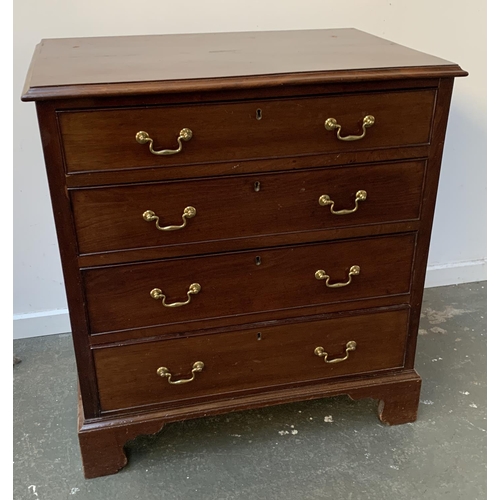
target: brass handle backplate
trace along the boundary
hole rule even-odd
[[[157,300],[161,299],[163,307],[173,308],[183,306],[189,304],[191,301],[191,296],[197,294],[201,291],[201,285],[197,283],[192,283],[189,287],[187,294],[188,298],[186,302],[175,302],[168,305],[165,301],[166,297],[163,293],[161,289],[155,288],[151,290],[150,295],[153,299]]]
[[[342,215],[354,213],[358,210],[358,205],[360,201],[365,201],[367,198],[367,192],[363,190],[356,191],[355,200],[355,207],[352,209],[345,209],[337,211],[333,210],[334,206],[334,201],[330,199],[329,195],[321,195],[318,201],[321,206],[326,206],[330,205],[330,210],[332,214],[337,215]]]
[[[331,284],[329,283],[330,277],[324,270],[320,270],[316,271],[315,276],[316,280],[326,280],[326,286],[330,288],[337,288],[344,287],[350,284],[352,280],[352,276],[356,276],[360,274],[360,267],[356,265],[350,266],[348,277],[348,281],[344,282]]]
[[[198,373],[202,371],[204,367],[204,363],[200,361],[196,361],[192,366],[191,374],[192,373],[191,378],[187,379],[183,379],[172,381],[172,375],[167,367],[159,367],[157,370],[157,374],[161,377],[167,378],[168,383],[172,385],[178,385],[187,383],[192,382],[195,378],[196,373]]]
[[[375,117],[371,115],[368,115],[363,118],[362,127],[362,135],[350,135],[343,137],[340,134],[341,130],[341,126],[335,118],[328,118],[325,122],[325,128],[330,131],[337,129],[337,138],[342,141],[352,141],[359,140],[365,137],[366,133],[366,129],[374,125],[375,121]]]
[[[357,346],[355,341],[348,341],[345,349],[346,355],[342,358],[336,358],[329,360],[327,358],[329,353],[325,352],[323,347],[319,346],[315,348],[314,353],[316,355],[324,358],[325,363],[332,364],[342,362],[348,359],[350,351],[355,351]]]
[[[178,148],[174,150],[167,149],[158,151],[153,149],[153,140],[146,131],[141,131],[137,132],[135,137],[137,142],[142,145],[148,143],[150,152],[155,155],[170,155],[180,153],[182,150],[182,141],[188,141],[193,137],[193,132],[188,128],[182,128],[177,139],[178,144]]]
[[[181,225],[163,226],[159,226],[159,218],[154,211],[146,210],[143,214],[143,219],[148,222],[155,222],[157,230],[166,231],[172,231],[181,229],[185,227],[187,223],[187,219],[193,218],[197,214],[195,207],[189,206],[184,209],[182,216],[183,223]]]

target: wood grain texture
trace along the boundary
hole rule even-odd
[[[204,397],[217,398],[224,394],[288,384],[402,367],[407,333],[408,311],[403,310],[258,329],[192,338],[96,349],[94,353],[101,405],[102,410],[122,409],[136,406]],[[205,365],[202,372],[196,374],[192,382],[173,386],[156,374],[158,367],[167,367],[172,374],[173,381],[191,378],[192,365],[197,361],[202,361]],[[356,350],[349,353],[349,358],[342,363],[328,364],[314,353],[315,347],[322,346],[329,355],[328,359],[343,358],[346,354],[346,343],[354,340],[357,344]]]
[[[414,366],[418,333],[424,288],[431,237],[432,228],[441,167],[441,163],[453,87],[453,79],[444,79],[440,82],[437,105],[433,125],[433,140],[431,146],[423,196],[422,217],[422,225],[417,237],[416,257],[412,282],[412,302],[413,308],[410,323],[409,335],[407,347],[406,367],[410,368]]]
[[[122,345],[139,341],[151,341],[199,336],[216,334],[227,331],[236,331],[256,325],[261,328],[272,325],[279,321],[298,322],[312,320],[327,319],[339,314],[346,315],[360,314],[376,309],[380,311],[408,308],[410,301],[410,293],[382,296],[352,301],[328,303],[314,306],[258,312],[248,315],[226,316],[208,320],[195,320],[189,323],[188,328],[183,322],[166,325],[144,326],[136,329],[92,334],[89,341],[91,346],[95,347],[117,343]]]
[[[185,94],[192,93],[196,94],[201,91],[205,94],[239,90],[252,92],[263,90],[278,89],[283,86],[293,87],[308,86],[315,87],[343,83],[387,82],[400,81],[404,79],[419,81],[426,79],[432,80],[442,77],[461,77],[469,75],[457,65],[433,66],[435,67],[377,69],[341,71],[335,72],[323,72],[284,74],[216,79],[161,81],[148,82],[107,84],[89,84],[51,87],[30,87],[26,84],[22,99],[24,101],[60,100],[65,99],[74,100],[96,100],[127,96],[135,97],[142,96],[146,97],[181,93]]]
[[[387,390],[387,387],[382,386],[378,392],[372,388],[367,388],[364,390],[354,391],[348,394],[352,400],[357,400],[368,397],[379,400],[378,409],[378,415],[381,422],[390,425],[397,425],[414,422],[417,418],[418,408],[420,400],[421,380],[419,375]]]
[[[64,168],[62,162],[60,136],[57,131],[56,115],[50,103],[37,103],[36,111],[38,119],[50,193],[64,278],[69,309],[73,342],[78,372],[78,377],[84,408],[85,418],[91,418],[97,416],[99,412],[99,407],[93,362],[89,346],[89,330],[85,306],[84,291],[82,285],[82,277],[78,265],[76,236],[70,201],[65,190]]]
[[[180,257],[246,250],[256,250],[269,247],[292,245],[325,241],[338,240],[370,236],[376,236],[417,231],[421,225],[419,220],[412,221],[364,225],[322,229],[304,232],[297,232],[263,235],[254,235],[240,239],[218,240],[180,244],[173,246],[161,246],[81,255],[77,258],[81,269],[109,265],[130,263],[169,258]]]
[[[310,80],[320,82],[344,80],[417,77],[462,76],[466,74],[458,65],[408,48],[355,29],[220,33],[143,36],[54,39],[42,40],[36,53],[32,71],[23,91],[23,100],[67,97],[171,92],[186,90],[194,85],[197,89],[230,88],[288,84],[293,85],[306,83]]]
[[[111,186],[123,184],[195,179],[206,177],[211,177],[266,173],[326,167],[333,169],[355,164],[366,164],[419,159],[426,159],[430,150],[430,144],[414,146],[385,148],[380,149],[340,152],[334,155],[330,154],[315,154],[299,156],[286,156],[278,158],[258,159],[248,159],[235,162],[234,161],[192,165],[187,168],[183,165],[173,166],[166,168],[162,166],[147,168],[121,170],[118,176],[116,171],[96,171],[66,174],[66,184],[70,190],[80,187],[94,187]]]
[[[79,438],[86,478],[115,473],[128,462],[122,446],[137,435],[158,432],[166,422],[347,393],[353,399],[369,397],[379,400],[379,418],[392,425],[416,420],[421,380],[413,369],[423,289],[441,161],[454,77],[467,75],[459,66],[352,29],[333,30],[44,40],[35,51],[22,99],[36,102],[70,312],[80,388]],[[137,131],[146,129],[159,149],[176,147],[176,137],[183,126],[195,133],[179,155],[156,157],[134,140]],[[180,232],[162,233],[141,218],[145,209],[156,211],[162,224],[179,224],[182,210],[190,204],[199,211]],[[342,142],[324,127],[325,118],[335,117],[342,126],[342,135],[359,134],[364,115],[375,115],[375,124],[361,141]],[[338,208],[352,208],[355,193],[362,188],[369,194],[356,213],[337,217],[318,204],[319,195],[328,194]],[[189,284],[200,282],[202,290],[185,307],[166,308],[149,296],[151,288],[162,288],[168,302],[184,301]],[[193,363],[200,360],[207,366],[191,383],[175,386],[155,374],[158,366],[168,366],[175,378],[188,376]],[[313,353],[320,344],[332,356],[342,356],[347,340],[358,341],[358,348],[342,363],[329,365]],[[331,289],[314,277],[315,270],[324,269],[334,282],[345,282],[350,265],[362,267],[347,287]]]
[[[418,220],[425,167],[424,161],[380,165],[376,164],[336,169],[308,170],[304,172],[233,176],[215,179],[92,189],[73,190],[71,194],[80,254],[165,246],[172,247],[186,244],[221,241],[225,250],[228,240],[365,225]],[[187,220],[186,227],[173,231],[159,231],[154,222],[147,222],[141,217],[145,210],[153,210],[158,217],[160,226],[181,225],[183,212],[186,206],[196,207],[196,217]],[[358,210],[352,214],[332,215],[329,206],[321,206],[318,201],[321,195],[328,194],[334,202],[334,210],[354,209],[356,194],[361,189],[367,191],[367,199],[359,204]]]
[[[384,399],[379,400],[378,412],[380,421],[388,425],[398,425],[413,422],[417,420],[418,410],[420,399],[421,380],[408,385],[406,390],[399,393],[387,394]]]
[[[132,94],[128,93],[115,95],[87,96],[81,96],[69,99],[57,99],[58,110],[81,110],[93,108],[102,108],[143,107],[148,106],[232,102],[251,99],[255,100],[285,98],[306,97],[382,90],[387,91],[393,90],[432,89],[438,89],[439,79],[428,76],[420,78],[381,79],[354,81],[339,81],[327,83],[304,83],[300,85],[285,85],[245,88],[237,84],[231,87],[215,89],[209,91],[198,91],[194,89],[195,81],[191,82],[194,87],[189,91],[181,91],[173,93],[164,93]],[[153,85],[152,81],[147,85]]]
[[[128,414],[93,420],[84,420],[79,412],[79,435],[85,478],[93,478],[118,472],[128,462],[123,448],[125,444],[139,435],[157,433],[169,422],[209,416],[225,413],[282,404],[347,394],[353,399],[371,398],[381,401],[396,401],[398,397],[408,400],[412,397],[418,399],[421,382],[419,375],[412,369],[397,373],[381,374],[377,376],[353,377],[347,380],[320,382],[298,387],[274,389],[261,393],[231,397],[222,400],[198,403],[168,410],[162,409],[136,414]],[[416,414],[410,410],[409,402],[395,407],[404,410],[399,419],[392,413],[394,425],[414,421]],[[101,448],[101,443],[105,443],[105,449]],[[387,418],[387,424],[393,423]]]
[[[207,163],[320,153],[331,153],[423,144],[428,144],[436,92],[428,89],[419,91],[407,91],[322,97],[181,106],[136,108],[98,111],[61,112],[58,117],[64,146],[66,166],[68,173],[105,170],[119,170]],[[186,127],[193,131],[192,139],[183,143],[181,153],[161,157],[151,153],[147,145],[140,145],[135,138],[138,131],[146,131],[153,140],[154,150],[177,149],[179,132]],[[335,131],[325,130],[325,119],[335,118],[342,127],[342,136],[362,134],[362,120],[368,115],[375,116],[375,124],[367,130],[365,137],[358,141],[347,142],[338,139]],[[261,110],[261,118],[257,119],[257,110]]]
[[[181,323],[187,331],[191,322],[202,320],[206,322],[222,317],[242,316],[268,311],[275,311],[407,293],[409,289],[415,241],[415,234],[373,238],[263,250],[259,251],[217,255],[93,269],[85,272],[86,299],[92,334]],[[186,301],[189,285],[199,283],[202,289],[185,307],[165,308],[160,301],[150,297],[150,290],[160,288],[166,296],[166,303]],[[315,279],[315,271],[324,269],[331,278],[330,283],[347,282],[349,268],[354,265],[360,266],[361,274],[353,277],[351,285],[340,288],[328,288],[323,281]],[[256,257],[260,257],[260,265],[256,263]]]

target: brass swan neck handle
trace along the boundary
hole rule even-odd
[[[347,141],[347,142],[359,140],[365,138],[367,128],[373,126],[375,122],[375,117],[372,115],[367,115],[363,118],[362,125],[362,135],[350,135],[342,137],[340,134],[342,126],[339,124],[335,118],[328,118],[325,122],[324,127],[325,125],[326,130],[337,130],[337,138],[342,141]]]
[[[343,362],[349,358],[349,352],[356,350],[357,345],[355,341],[350,341],[346,343],[345,352],[345,356],[341,358],[335,358],[328,361],[328,354],[323,347],[319,346],[315,348],[314,353],[316,355],[324,358],[325,363],[332,364]]]
[[[173,150],[168,149],[160,150],[153,150],[153,140],[146,131],[141,131],[137,132],[135,137],[137,142],[142,145],[147,143],[149,146],[149,150],[152,154],[157,155],[163,156],[176,154],[181,152],[183,146],[182,141],[188,141],[192,139],[193,133],[190,128],[182,128],[177,139],[178,144],[178,148]]]
[[[191,382],[195,379],[196,373],[200,373],[204,367],[204,363],[201,361],[196,361],[192,366],[191,372],[192,376],[188,379],[181,379],[174,381],[172,379],[172,375],[168,368],[164,367],[159,367],[157,370],[157,374],[161,377],[167,378],[168,383],[172,385],[179,385]]]
[[[359,275],[361,271],[359,265],[354,265],[350,267],[348,275],[348,281],[346,282],[335,283],[331,284],[329,283],[330,277],[324,270],[320,270],[316,271],[315,276],[316,280],[326,280],[326,286],[330,288],[338,288],[348,286],[352,281],[352,277]]]

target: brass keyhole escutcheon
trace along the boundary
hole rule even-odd
[[[259,181],[255,181],[254,184],[254,190],[255,192],[259,192],[261,188],[261,185]]]
[[[257,120],[261,120],[262,118],[262,111],[259,107],[256,111],[256,118]]]

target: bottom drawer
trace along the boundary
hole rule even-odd
[[[121,409],[157,403],[165,403],[204,397],[213,397],[245,390],[255,390],[276,386],[403,367],[408,318],[408,309],[395,311],[381,312],[309,322],[305,322],[194,337],[95,349],[94,356],[102,411]],[[324,362],[338,359],[333,363]]]

